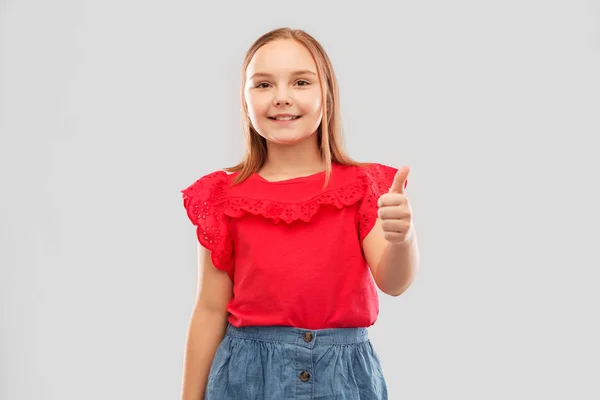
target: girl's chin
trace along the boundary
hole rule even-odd
[[[285,145],[295,144],[302,141],[311,138],[312,134],[299,133],[291,132],[273,132],[264,138],[268,141],[276,144]]]

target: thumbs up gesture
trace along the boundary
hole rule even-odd
[[[390,189],[388,193],[383,194],[378,201],[378,216],[382,223],[382,227],[385,239],[390,243],[399,244],[403,243],[409,240],[413,231],[412,222],[412,211],[405,192],[405,188],[408,176],[410,171],[409,167],[405,166],[398,170]]]

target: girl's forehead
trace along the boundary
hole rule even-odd
[[[292,73],[301,70],[306,70],[316,72],[316,65],[311,54],[304,45],[294,40],[277,40],[266,44],[257,50],[247,67],[247,75],[251,76],[256,73],[264,73],[268,74],[283,73]]]

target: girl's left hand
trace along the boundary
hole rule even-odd
[[[387,241],[394,244],[401,244],[410,240],[413,229],[412,220],[412,211],[407,197],[404,191],[406,184],[408,175],[410,171],[409,167],[405,166],[398,170],[390,189],[388,193],[381,195],[378,201],[378,217],[381,219],[384,236]]]

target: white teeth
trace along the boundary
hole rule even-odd
[[[279,117],[273,118],[279,121],[287,121],[292,120],[298,118],[294,116],[291,116],[287,117]]]

